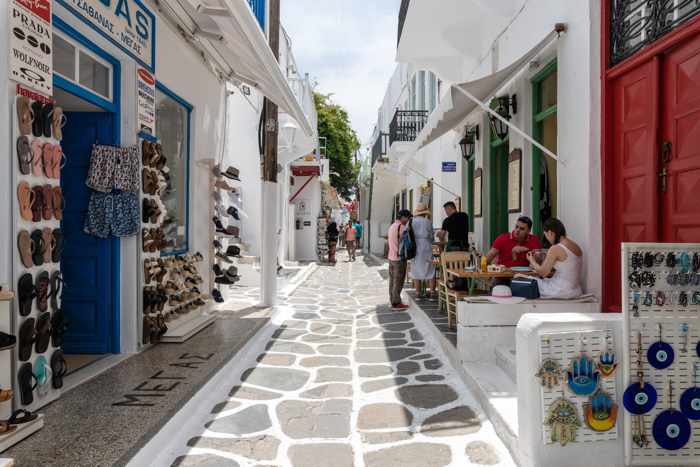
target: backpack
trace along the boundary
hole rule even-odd
[[[399,239],[399,253],[402,260],[409,260],[415,258],[417,250],[415,236],[414,232],[412,228],[412,221],[409,221],[407,227]]]

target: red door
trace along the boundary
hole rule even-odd
[[[661,221],[661,242],[700,242],[700,35],[667,53],[663,59],[662,76],[663,87],[661,120],[661,145],[659,189],[662,202]]]
[[[612,254],[606,258],[606,278],[603,282],[607,297],[615,297],[615,301],[611,304],[619,309],[621,288],[620,251],[622,242],[656,241],[658,222],[657,167],[656,149],[659,63],[654,59],[638,67],[612,82],[613,101],[614,161],[613,168],[614,176],[613,210],[615,214]]]

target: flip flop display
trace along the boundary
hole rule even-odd
[[[31,357],[32,349],[35,339],[35,319],[31,317],[25,320],[21,325],[19,329],[19,348],[18,357],[20,361],[27,361]]]
[[[33,372],[32,364],[26,361],[20,368],[18,372],[18,384],[20,392],[21,405],[30,405],[34,400],[33,392],[37,385],[37,380]]]
[[[50,364],[52,373],[52,385],[54,389],[60,389],[63,385],[63,378],[67,373],[68,369],[67,364],[63,355],[63,351],[57,348],[52,355],[50,360]]]

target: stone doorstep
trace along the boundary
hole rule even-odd
[[[425,340],[435,342],[439,344],[462,380],[474,396],[486,416],[492,424],[496,433],[507,448],[516,464],[521,465],[520,453],[518,446],[518,408],[517,385],[501,368],[492,363],[463,363],[458,350],[441,332],[409,294],[404,294],[412,308],[411,313],[418,329],[424,334]]]
[[[517,380],[516,354],[514,346],[496,346],[495,351],[495,359],[496,363],[509,377],[512,381],[516,382]]]

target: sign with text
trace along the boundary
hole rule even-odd
[[[442,172],[456,172],[456,167],[457,163],[453,161],[443,161],[442,164]]]
[[[155,46],[156,18],[153,12],[140,0],[56,0],[61,4],[135,59],[151,72],[155,72]]]
[[[143,68],[137,68],[137,116],[138,132],[155,136],[156,112],[155,102],[156,82],[153,75]]]
[[[52,64],[53,60],[52,49],[51,0],[10,0],[9,27],[10,32],[9,45],[10,49],[8,66],[9,78],[25,85],[48,96],[52,96]]]

